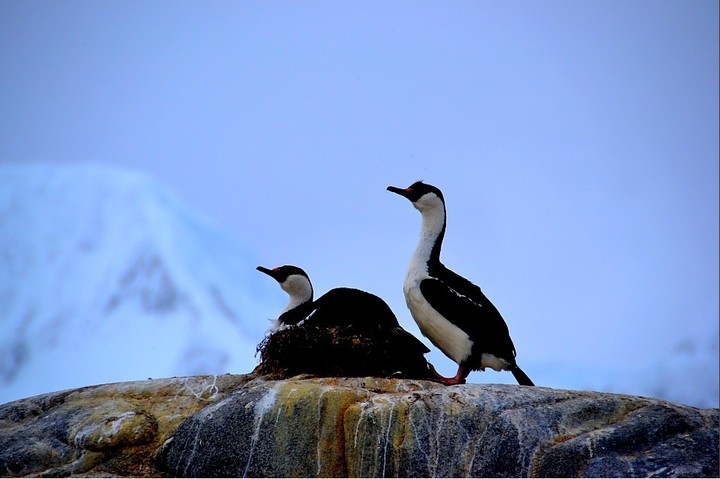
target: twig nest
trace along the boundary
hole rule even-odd
[[[270,376],[276,379],[283,379],[302,374],[307,374],[326,377],[360,377],[367,376],[421,379],[432,379],[428,365],[424,357],[424,351],[420,350],[421,343],[400,328],[388,329],[378,328],[360,328],[351,324],[328,326],[307,325],[302,323],[275,332],[265,338],[258,346],[261,362],[253,373]]]

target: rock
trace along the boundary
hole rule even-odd
[[[249,377],[228,375],[154,380],[104,385],[43,395],[17,401],[0,406],[0,476],[56,476],[81,475],[155,476],[159,474],[152,462],[159,445],[189,416],[246,382]]]
[[[228,375],[168,379],[106,385],[38,396],[0,406],[0,472],[12,476],[266,476],[402,476],[406,477],[479,476],[697,476],[718,477],[719,410],[704,410],[653,399],[622,395],[502,385],[463,385],[447,387],[431,381],[372,378],[296,378],[274,381],[261,377]]]

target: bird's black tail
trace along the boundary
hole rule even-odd
[[[535,386],[531,379],[517,366],[516,366],[511,369],[512,373],[519,385],[530,386]]]

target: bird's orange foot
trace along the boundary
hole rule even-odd
[[[428,363],[431,374],[435,380],[445,385],[465,384],[465,377],[462,377],[459,372],[455,377],[449,378],[443,376],[438,373],[432,364]]]

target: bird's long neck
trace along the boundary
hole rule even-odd
[[[423,267],[427,270],[440,263],[440,254],[446,227],[446,212],[443,204],[422,211],[422,224],[420,236],[418,243],[411,259],[411,265],[418,267]]]

